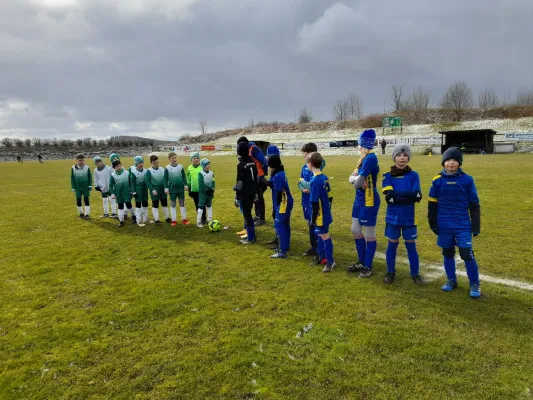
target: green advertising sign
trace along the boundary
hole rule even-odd
[[[382,126],[383,128],[387,128],[402,127],[402,118],[400,117],[386,117],[382,119]]]

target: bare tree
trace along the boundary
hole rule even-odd
[[[404,94],[404,85],[406,84],[396,84],[391,87],[390,95],[391,94],[392,101],[391,105],[394,107],[395,111],[397,111],[401,110],[404,106],[404,102],[403,98]]]
[[[24,142],[25,147],[31,147],[32,143],[31,139],[27,138],[29,139],[25,139]]]
[[[515,103],[515,105],[522,106],[533,105],[533,89],[531,89],[526,86],[523,86],[519,88],[516,98]]]
[[[253,128],[255,125],[254,119],[252,117],[252,119],[248,121],[248,126],[249,128]]]
[[[478,107],[482,109],[492,109],[498,107],[499,107],[500,103],[496,92],[494,89],[490,88],[491,89],[486,89],[481,92],[480,93],[478,97]]]
[[[21,148],[24,146],[24,142],[20,139],[15,139],[14,142],[15,146]]]
[[[428,108],[430,99],[430,93],[421,86],[420,86],[413,90],[408,99],[402,102],[402,109],[414,111],[414,116],[417,121],[420,119],[422,112]]]
[[[333,112],[333,116],[335,120],[339,121],[343,121],[348,119],[348,102],[345,98],[344,100],[340,100],[334,105]]]
[[[205,135],[207,132],[207,121],[203,120],[199,122],[201,130],[202,135]]]
[[[300,113],[298,120],[299,123],[308,123],[312,122],[313,118],[310,111],[306,108],[303,108]]]
[[[38,148],[42,146],[42,142],[41,139],[38,138],[34,138],[33,141],[33,146],[37,148]]]
[[[1,140],[2,146],[6,147],[7,148],[12,148],[13,146],[13,140],[9,138],[6,137]]]
[[[349,95],[346,100],[348,109],[348,118],[346,119],[354,120],[359,119],[362,117],[362,113],[363,105],[361,98],[354,94]]]
[[[458,81],[453,84],[448,88],[441,101],[441,107],[452,110],[455,114],[457,118],[457,121],[461,121],[461,118],[465,110],[469,108],[473,108],[474,102],[472,92],[468,85],[465,81]]]

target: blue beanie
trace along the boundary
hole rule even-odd
[[[280,156],[280,152],[278,147],[275,145],[269,145],[267,149],[267,157],[274,155]]]
[[[360,136],[358,141],[358,145],[364,148],[371,149],[375,148],[374,147],[376,137],[376,133],[373,129],[370,129],[363,131]]]

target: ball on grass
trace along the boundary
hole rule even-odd
[[[221,230],[221,224],[219,220],[213,220],[209,222],[208,227],[211,232],[217,232]]]

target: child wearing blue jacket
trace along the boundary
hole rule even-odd
[[[286,258],[288,249],[290,248],[290,218],[293,207],[293,201],[285,171],[280,158],[278,155],[271,155],[268,160],[269,171],[271,176],[273,199],[275,212],[274,225],[279,243],[279,248],[277,252],[270,257],[272,258]]]
[[[455,247],[459,247],[459,255],[464,261],[470,285],[470,297],[477,298],[481,296],[478,267],[472,248],[472,234],[475,238],[480,232],[480,208],[479,199],[473,178],[461,170],[463,158],[462,152],[458,148],[452,147],[443,152],[442,161],[443,170],[434,178],[430,189],[428,201],[428,218],[430,227],[437,236],[437,245],[442,248],[442,252],[444,259],[444,266],[447,277],[447,283],[441,287],[445,291],[453,291],[457,286],[455,255]]]
[[[380,205],[380,199],[377,190],[377,183],[379,171],[378,159],[373,150],[376,138],[376,132],[372,129],[363,131],[358,139],[359,149],[362,155],[358,163],[356,169],[349,178],[349,182],[357,189],[352,211],[352,223],[351,230],[353,235],[358,256],[358,261],[348,268],[348,272],[360,272],[359,278],[369,278],[372,274],[372,265],[376,250],[377,245],[376,238],[376,228],[377,216]]]
[[[267,182],[267,186],[271,188],[272,212],[272,218],[274,222],[276,218],[276,209],[275,205],[276,203],[275,198],[274,187],[273,186],[274,182],[272,174]],[[274,155],[280,157],[280,153],[279,148],[275,145],[269,145],[267,149],[266,158],[268,163],[269,158]],[[266,243],[269,245],[275,245],[279,250],[279,240],[277,234],[277,230],[275,233],[276,235],[273,240]]]
[[[400,236],[403,236],[408,255],[411,276],[414,282],[421,285],[426,283],[419,273],[419,258],[416,247],[417,231],[417,226],[415,205],[422,200],[419,175],[408,166],[411,156],[411,150],[409,144],[398,144],[393,148],[392,157],[395,164],[390,171],[385,173],[383,177],[383,192],[387,204],[385,236],[389,239],[386,255],[387,271],[383,281],[387,284],[392,284],[395,277],[395,265]]]

